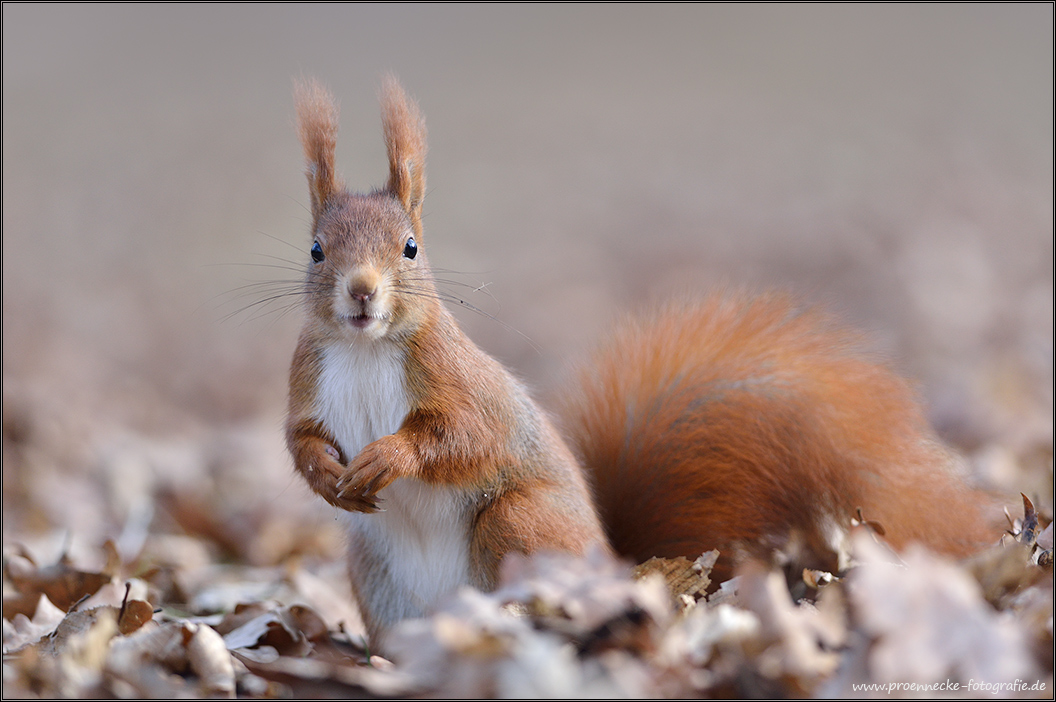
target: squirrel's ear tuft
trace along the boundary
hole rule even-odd
[[[417,235],[421,237],[421,210],[425,192],[425,175],[426,131],[424,121],[414,100],[405,93],[395,76],[389,74],[384,77],[381,92],[383,126],[390,167],[390,175],[387,188],[401,203],[411,217]]]
[[[335,171],[335,153],[338,124],[338,110],[336,102],[328,90],[314,79],[301,79],[296,81],[294,91],[298,130],[306,158],[313,220],[317,220],[329,198],[343,187]]]

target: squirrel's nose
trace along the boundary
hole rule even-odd
[[[371,286],[371,287],[360,285],[350,285],[349,292],[353,299],[359,302],[366,302],[372,299],[376,293],[376,287]]]
[[[379,277],[375,271],[371,270],[361,270],[355,272],[350,278],[348,282],[348,291],[353,300],[361,303],[369,301],[373,299],[377,293],[379,281]]]

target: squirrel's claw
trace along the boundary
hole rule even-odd
[[[350,463],[346,471],[335,483],[336,497],[342,508],[354,511],[371,512],[379,511],[377,494],[396,479],[411,474],[406,462],[409,452],[400,450],[400,439],[390,434],[367,445]]]

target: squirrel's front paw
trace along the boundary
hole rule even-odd
[[[337,498],[342,507],[351,511],[372,512],[379,511],[377,493],[398,478],[411,475],[410,462],[410,452],[394,434],[381,438],[367,445],[350,463],[347,470],[337,482]]]
[[[338,502],[338,490],[336,486],[347,470],[340,450],[332,444],[315,436],[303,436],[298,439],[293,448],[296,467],[301,473],[312,490],[334,506],[343,507]]]

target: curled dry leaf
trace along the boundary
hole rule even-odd
[[[34,646],[23,649],[22,655],[26,665],[33,667],[36,671],[27,671],[30,676],[42,679],[46,683],[41,695],[48,697],[76,697],[95,696],[97,688],[100,683],[112,639],[118,635],[115,612],[109,608],[98,608],[86,611],[69,613],[59,624],[55,631]]]
[[[332,647],[327,626],[320,616],[309,608],[302,605],[295,605],[288,607],[269,606],[263,602],[237,606],[236,611],[226,616],[217,627],[228,649],[243,651],[265,647],[274,650],[278,655],[302,657],[319,648],[329,651]],[[256,654],[246,652],[247,656],[260,659]]]
[[[154,610],[150,603],[142,600],[129,600],[119,609],[118,618],[118,622],[119,632],[123,635],[127,636],[138,630],[153,618]]]
[[[280,654],[301,657],[307,655],[312,648],[303,632],[292,626],[280,610],[273,610],[261,614],[238,627],[223,637],[227,647],[233,650],[268,646]]]
[[[653,574],[640,581],[631,580],[629,568],[598,552],[584,558],[546,554],[505,560],[501,588],[486,594],[467,588],[459,591],[441,610],[424,619],[405,621],[396,628],[386,642],[400,669],[414,673],[416,683],[434,695],[454,697],[567,697],[650,696],[658,693],[655,677],[646,661],[657,647],[661,633],[671,618],[671,599],[662,579]]]
[[[760,623],[760,641],[766,647],[754,663],[760,673],[771,680],[785,679],[800,694],[809,694],[820,680],[834,672],[839,662],[839,657],[833,650],[838,642],[831,639],[841,630],[840,624],[827,622],[822,614],[809,604],[794,604],[781,573],[750,566],[740,574],[741,582],[738,589],[738,597],[744,608],[756,614]]]
[[[189,671],[185,643],[184,623],[171,620],[162,624],[144,626],[129,636],[116,638],[112,643],[106,670],[116,690],[126,690],[126,697],[167,697],[173,699],[190,696],[192,692],[189,681],[181,676]]]
[[[501,578],[503,584],[493,595],[504,603],[519,602],[539,625],[582,636],[599,631],[608,624],[629,617],[643,623],[666,624],[672,613],[670,597],[662,578],[653,575],[634,582],[630,577],[630,568],[600,551],[594,551],[582,559],[565,554],[538,554],[530,558],[513,554],[504,560]]]
[[[280,606],[276,601],[259,601],[255,602],[241,603],[235,606],[233,610],[224,615],[219,622],[215,624],[215,629],[226,638],[232,632],[246,624],[270,612]]]
[[[71,645],[79,645],[88,633],[94,631],[94,640],[99,640],[100,632],[104,632],[111,638],[118,633],[116,624],[117,613],[114,607],[98,607],[88,610],[71,612],[65,615],[52,634],[41,641],[38,647],[44,654],[57,657],[65,654]],[[110,642],[108,637],[106,643]]]
[[[648,695],[649,689],[619,689],[617,680],[593,658],[580,659],[565,635],[534,626],[527,617],[511,615],[499,597],[467,588],[458,592],[442,610],[425,619],[409,620],[398,625],[390,639],[388,647],[397,662],[397,668],[413,675],[414,685],[432,696],[459,698],[611,697]]]
[[[347,576],[342,566],[335,572],[316,573],[300,566],[287,574],[287,581],[296,595],[296,600],[308,606],[321,617],[330,630],[343,630],[351,637],[366,639],[366,629],[347,583]]]
[[[683,557],[669,559],[654,557],[634,568],[633,575],[636,579],[642,578],[651,573],[656,573],[662,576],[678,608],[682,609],[690,603],[694,603],[705,596],[711,584],[710,573],[720,553],[716,550],[712,550],[692,561]]]
[[[802,574],[803,582],[809,587],[816,590],[820,589],[834,582],[839,581],[839,578],[828,572],[818,570],[804,569]]]
[[[25,597],[9,600],[5,596],[3,614],[4,618],[11,620],[19,611],[28,616],[32,614],[32,609],[27,612],[25,608],[29,603],[35,609],[37,595],[44,594],[57,608],[67,611],[75,604],[94,594],[102,587],[111,581],[111,576],[104,573],[84,571],[74,568],[64,560],[49,566],[38,568],[28,559],[14,554],[8,558],[5,564],[5,574],[16,591]]]
[[[1024,509],[1024,517],[1020,521],[1018,533],[1015,534],[1017,541],[1020,543],[1033,546],[1037,539],[1039,524],[1038,515],[1031,500],[1024,494],[1020,493],[1023,501]]]
[[[235,690],[235,675],[231,656],[220,634],[205,624],[187,624],[184,629],[187,658],[191,671],[198,677],[200,689],[204,696],[218,696],[233,697]]]
[[[64,612],[53,605],[47,597],[41,594],[37,596],[38,601],[32,619],[21,613],[16,614],[11,621],[9,629],[5,613],[3,646],[5,655],[18,650],[24,646],[35,643],[45,636],[53,632],[66,616]]]
[[[675,667],[684,661],[694,667],[702,667],[710,662],[717,646],[740,651],[744,642],[756,639],[759,635],[761,626],[756,614],[725,604],[712,607],[697,607],[674,625],[665,638],[659,661],[670,667]]]
[[[260,661],[244,656],[244,651],[234,653],[239,660],[253,676],[286,687],[284,694],[296,698],[360,698],[367,697],[390,698],[404,698],[420,695],[422,690],[414,684],[406,674],[398,672],[385,672],[368,667],[357,667],[311,658],[277,657],[267,661]]]
[[[936,681],[954,675],[997,683],[1029,678],[1036,673],[1024,633],[1014,622],[998,615],[985,601],[978,583],[962,569],[922,549],[911,547],[904,555],[905,567],[891,567],[874,544],[862,538],[854,546],[862,564],[848,576],[850,600],[864,632],[875,640],[868,657],[869,669],[873,680]]]
[[[108,674],[136,692],[138,696],[151,696],[164,692],[173,697],[184,697],[189,695],[210,697],[235,695],[235,673],[232,659],[220,635],[210,627],[201,623],[186,621],[171,621],[163,624],[142,628],[130,636],[114,639],[107,667]],[[181,676],[191,674],[188,683],[197,687],[191,688],[184,684],[181,678],[172,678],[173,674]]]

